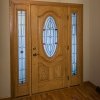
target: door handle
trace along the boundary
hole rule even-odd
[[[40,55],[35,53],[32,55],[35,56]]]
[[[36,50],[36,47],[34,47],[33,50]]]

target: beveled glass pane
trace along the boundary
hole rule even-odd
[[[58,43],[57,38],[58,30],[56,24],[56,23],[53,17],[49,16],[46,18],[45,24],[44,22],[43,33],[43,44],[44,50],[48,57],[52,57],[55,53],[57,46],[57,41]]]
[[[72,61],[71,59],[72,63],[72,75],[76,75],[77,73],[77,14],[76,13],[72,13]]]
[[[25,14],[26,12],[21,10],[21,11],[16,12],[18,13],[18,64],[19,62],[18,67],[18,71],[19,75],[18,73],[19,84],[24,84],[26,80],[26,65],[25,61],[26,59],[25,58],[26,52],[25,48],[26,50],[25,45]]]

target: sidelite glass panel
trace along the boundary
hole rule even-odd
[[[76,75],[77,73],[77,14],[76,13],[72,13],[72,61],[71,59],[72,63],[72,75]]]
[[[26,52],[25,48],[26,50],[25,43],[25,18],[26,12],[21,10],[21,11],[16,12],[18,13],[18,71],[19,75],[18,73],[19,84],[24,84],[26,80],[26,62],[25,64],[26,58],[25,60],[26,56]]]
[[[52,57],[55,53],[57,46],[58,43],[57,42],[58,29],[57,28],[56,23],[53,17],[52,16],[48,16],[46,19],[45,24],[44,22],[43,33],[43,45],[45,52],[46,53],[48,57]]]

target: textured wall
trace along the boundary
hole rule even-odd
[[[91,4],[90,9],[90,35],[91,33],[90,40],[90,51],[91,49],[90,53],[91,51],[90,60],[90,66],[91,66],[90,70],[91,74],[90,72],[90,78],[91,82],[99,86],[100,86],[100,12],[98,11],[100,8],[100,0],[96,0],[96,2],[93,1],[95,0],[91,0],[90,3]]]
[[[1,13],[1,3],[0,3],[0,13]],[[1,22],[1,14],[0,14],[0,22]],[[1,46],[1,38],[0,38],[0,46]],[[0,49],[0,56],[1,56],[1,49]],[[0,30],[1,30],[1,24],[0,24]],[[0,60],[0,66],[1,66],[1,60]],[[0,34],[1,34],[1,31],[0,31]],[[0,35],[1,36],[1,35]],[[1,76],[0,77],[1,77]],[[1,78],[0,78],[1,79]]]
[[[0,66],[0,98],[3,98],[10,97],[10,41],[9,24],[9,0],[0,0],[0,18],[1,16],[0,21],[0,63],[1,61]],[[84,4],[84,12],[83,17],[84,21],[83,26],[84,27],[83,30],[83,37],[84,45],[83,43],[84,49],[83,48],[84,54],[84,59],[83,63],[84,61],[84,66],[83,70],[84,74],[83,73],[84,77],[84,81],[88,81],[90,78],[90,73],[89,69],[90,70],[89,66],[90,62],[89,60],[90,54],[90,42],[89,21],[89,0],[43,0],[46,1],[55,1],[59,2],[74,3],[79,3]]]
[[[0,0],[0,98],[3,97],[9,97],[10,95],[10,39],[9,24],[9,0]]]

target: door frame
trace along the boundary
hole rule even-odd
[[[30,6],[33,5],[39,5],[48,6],[48,5],[52,6],[56,6],[69,7],[69,6],[72,7],[80,7],[82,10],[82,14],[83,12],[83,4],[66,3],[54,2],[37,1],[31,0],[9,0],[9,4],[10,6],[9,8],[10,12],[9,14],[10,18],[10,22],[9,24],[10,28],[9,26],[10,30],[10,62],[11,66],[10,70],[11,68],[11,74],[10,72],[11,76],[11,97],[16,97],[15,92],[16,91],[15,86],[15,77],[14,75],[15,71],[14,64],[15,66],[14,59],[15,59],[14,52],[14,38],[13,40],[14,34],[14,19],[13,21],[14,15],[14,9],[15,5],[27,5],[29,8],[29,16],[30,14]],[[83,57],[80,58],[82,59],[80,59],[82,63],[81,70],[81,84],[83,81]],[[82,38],[82,43],[81,43],[82,45],[82,49],[81,47],[82,53],[81,51],[81,56],[83,56],[83,40]],[[67,78],[71,78],[70,71],[71,71],[70,67],[68,71],[69,77]],[[68,35],[69,35],[70,32],[70,25],[68,25]],[[69,21],[70,18],[69,17],[69,11],[68,9],[68,13],[67,17]],[[82,35],[83,33],[83,27],[82,25],[81,29]],[[68,47],[69,49],[69,57],[71,52],[70,51],[70,49],[72,48]],[[30,90],[29,95],[30,95],[32,94],[31,89]],[[70,80],[68,83],[68,86],[70,86]],[[31,33],[31,31],[29,28],[29,32]],[[68,45],[70,45],[70,42],[68,42]],[[30,81],[30,87],[31,85],[31,80]],[[83,22],[82,20],[82,24],[83,26]],[[30,27],[30,23],[29,21],[29,25]],[[29,19],[30,21],[30,16]],[[70,38],[70,36],[69,36],[68,37]],[[31,74],[30,77],[31,78]],[[70,24],[70,21],[69,22]],[[70,66],[70,63],[69,64]],[[31,68],[30,69],[31,71]]]

